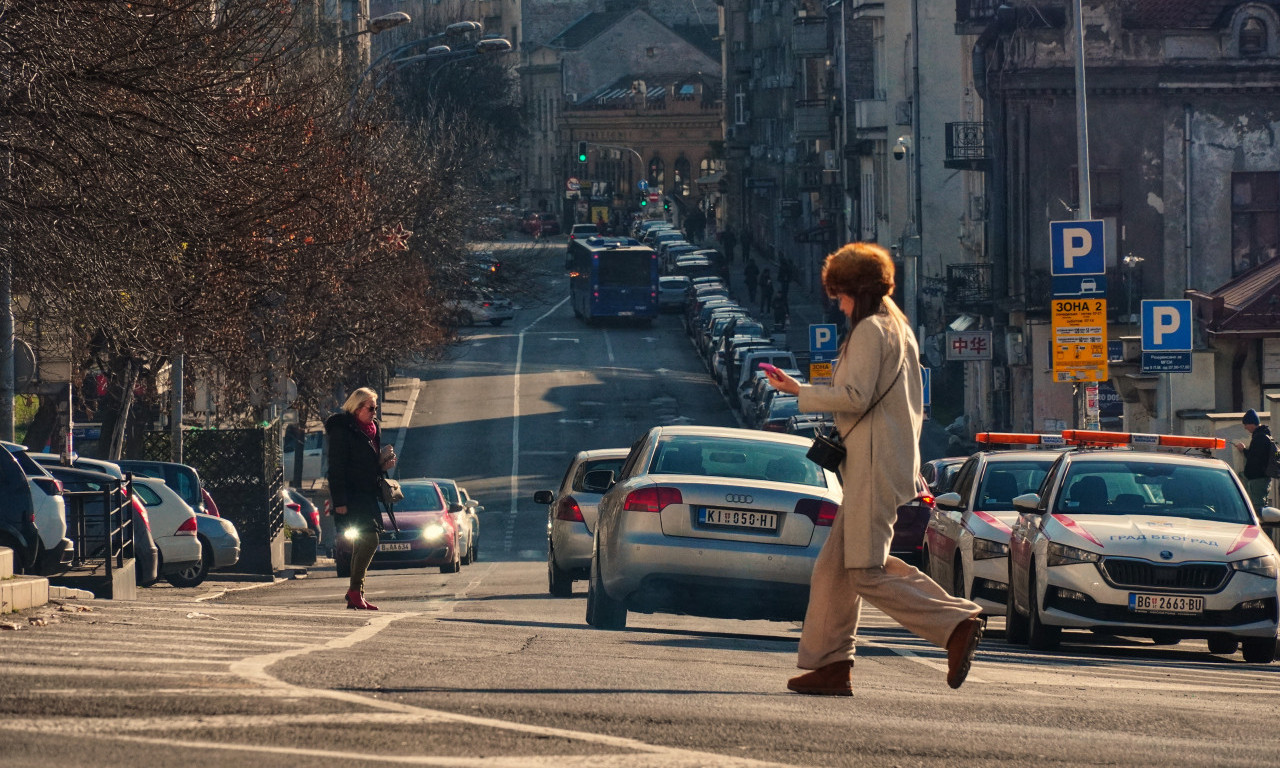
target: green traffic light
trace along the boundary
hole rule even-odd
[[[641,198],[640,202],[640,206],[643,207],[647,206],[647,200],[643,198]]]

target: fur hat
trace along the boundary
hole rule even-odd
[[[1249,409],[1244,414],[1242,418],[1242,424],[1247,425],[1260,425],[1260,420],[1258,414],[1254,409]]]

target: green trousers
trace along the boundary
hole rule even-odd
[[[1246,490],[1250,499],[1253,504],[1255,511],[1260,512],[1266,502],[1271,480],[1272,479],[1265,477],[1245,479],[1245,484]]]
[[[379,538],[377,533],[373,531],[362,531],[354,543],[351,557],[349,590],[363,592],[366,573],[379,544]]]

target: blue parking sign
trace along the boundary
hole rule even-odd
[[[834,358],[838,348],[837,328],[835,324],[809,324],[809,348],[811,360],[819,362],[829,361]]]
[[[1184,351],[1188,352],[1192,350],[1192,318],[1191,299],[1179,299],[1175,300],[1142,300],[1142,352],[1163,352]]]
[[[1104,222],[1100,220],[1062,221],[1050,222],[1051,276],[1105,275],[1105,233]]]
[[[921,366],[921,371],[922,377],[923,405],[927,407],[931,405],[931,368]]]

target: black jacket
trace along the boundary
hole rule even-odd
[[[1264,425],[1260,425],[1253,431],[1250,443],[1245,450],[1245,464],[1243,473],[1246,479],[1254,479],[1266,477],[1266,469],[1274,449],[1274,445],[1269,428]]]
[[[328,447],[328,483],[332,508],[347,506],[345,519],[350,523],[375,528],[380,527],[381,515],[378,499],[378,481],[381,474],[380,449],[380,426],[372,439],[366,436],[353,414],[344,411],[330,417],[325,424]]]

